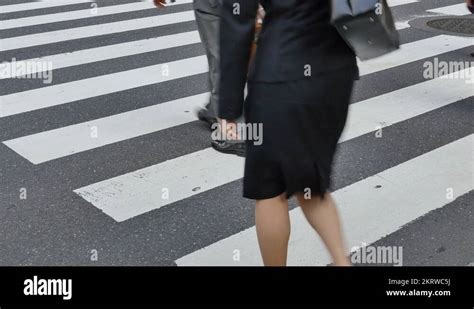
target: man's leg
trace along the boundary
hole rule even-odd
[[[219,24],[220,20],[219,11],[219,5],[218,0],[195,0],[194,5],[195,15],[199,33],[205,49],[209,65],[209,79],[211,96],[209,104],[205,105],[207,110],[202,110],[198,112],[199,119],[214,123],[217,116],[218,102],[219,63]]]
[[[194,0],[194,7],[198,29],[201,39],[205,48],[209,64],[209,79],[211,90],[210,102],[206,107],[198,111],[198,118],[203,121],[207,122],[211,126],[217,122],[218,106],[218,95],[220,73],[219,60],[219,34],[220,12],[219,0]],[[240,140],[230,140],[226,139],[222,140],[212,140],[211,146],[217,151],[228,154],[235,154],[241,156],[245,156],[245,143]]]

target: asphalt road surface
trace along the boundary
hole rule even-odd
[[[207,64],[197,31],[190,0],[179,0],[165,9],[157,10],[151,3],[126,0],[99,0],[96,4],[80,0],[37,2],[2,0],[0,7],[0,60],[3,64],[0,87],[0,265],[261,265],[255,232],[253,202],[242,198],[243,159],[218,153],[210,148],[210,131],[195,118],[194,111],[208,100]],[[334,197],[338,203],[349,248],[372,246],[403,249],[403,265],[468,265],[474,263],[474,90],[472,61],[473,39],[417,26],[421,18],[469,15],[461,0],[392,0],[391,4],[403,45],[401,50],[387,56],[360,64],[361,78],[356,85],[346,130],[341,140],[333,175]],[[309,229],[293,199],[291,205],[292,233],[289,251],[289,265],[327,265],[330,261],[319,238]],[[35,65],[36,78],[25,78],[21,69],[30,63]],[[443,72],[443,64],[457,64],[447,72]]]

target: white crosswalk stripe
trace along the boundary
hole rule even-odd
[[[474,189],[472,178],[473,159],[472,154],[474,134],[454,142],[334,192],[334,197],[340,210],[343,224],[348,232],[349,247],[359,246],[363,243],[369,244],[395,231],[405,224],[434,209],[442,207],[451,201],[446,196],[447,189],[452,188],[460,196]],[[177,260],[177,265],[214,265],[218,266],[229,265],[261,265],[255,229],[251,228]],[[291,210],[292,231],[290,236],[288,265],[329,265],[330,260],[321,242],[309,227],[300,209]],[[234,261],[235,250],[239,251],[240,261]]]
[[[413,42],[402,45],[400,50],[372,60],[364,62],[359,62],[359,69],[362,74],[369,74],[384,70],[423,59],[428,58],[472,45],[471,39],[466,37],[457,37],[441,35]]]
[[[40,9],[50,8],[54,7],[70,5],[84,3],[88,3],[93,1],[91,0],[42,0],[44,1],[29,2],[16,4],[6,5],[0,5],[0,13],[9,13],[25,11]]]
[[[13,66],[20,67],[38,63],[51,63],[53,70],[74,66],[107,60],[165,49],[194,44],[200,42],[200,38],[197,31],[182,33],[160,37],[129,42],[87,49],[66,53],[18,61],[4,62],[1,66]],[[440,37],[430,38],[423,41],[407,44],[402,48],[413,49],[413,52],[399,53],[393,54],[401,56],[399,60],[406,63],[419,60],[411,55],[420,48],[424,48],[423,42],[433,51],[433,55],[459,48],[463,45],[468,46],[470,43],[468,38],[458,38],[439,36]],[[18,71],[13,72],[10,70],[0,75],[0,79],[17,77],[23,74]],[[31,74],[43,72],[48,70],[48,66],[32,66]],[[366,63],[373,66],[378,63],[382,67],[386,62],[391,63],[383,57],[380,59]],[[444,44],[439,44],[438,40],[444,40]],[[400,29],[406,28],[403,24]],[[421,55],[427,57],[426,53]],[[388,56],[393,59],[393,55]]]
[[[0,30],[10,29],[31,26],[66,21],[105,16],[149,9],[156,9],[155,5],[150,2],[138,2],[134,3],[129,3],[117,5],[101,7],[97,5],[90,8],[81,10],[58,13],[43,15],[20,18],[15,19],[5,20],[0,23]],[[180,0],[169,4],[171,5],[179,5],[188,3],[192,3],[192,0]]]
[[[97,207],[119,222],[172,203],[177,199],[162,199],[160,190],[150,190],[149,184],[155,188],[164,188],[166,183],[179,184],[179,193],[173,193],[175,197],[186,198],[210,189],[216,188],[229,182],[243,177],[242,160],[226,155],[217,155],[211,148],[184,156],[174,161],[169,161],[124,175],[110,179],[76,190],[76,192]],[[472,96],[472,86],[461,79],[455,79],[451,76],[442,77],[351,105],[350,116],[345,130],[340,141],[348,140],[376,130],[381,127],[392,125],[468,97]],[[39,140],[36,149],[43,149],[46,153],[50,149],[49,145]],[[215,177],[212,172],[216,167],[216,162],[220,162],[218,170],[227,177]],[[140,196],[140,209],[130,199],[130,192],[134,192],[133,197]],[[418,99],[416,106],[410,101],[420,93],[424,93],[425,97]],[[26,140],[21,142],[21,146],[27,148],[30,143]],[[59,148],[63,139],[59,139],[56,149]],[[447,91],[441,92],[436,90],[444,87]],[[474,67],[466,70],[474,74]],[[179,173],[175,167],[179,165],[182,169]],[[7,143],[11,148],[14,141]],[[83,134],[87,134],[88,130],[82,130]],[[202,176],[209,174],[210,178]],[[185,174],[187,179],[182,180]],[[20,147],[12,147],[19,150]]]
[[[452,5],[438,8],[429,10],[427,10],[424,14],[411,16],[409,19],[405,20],[396,21],[395,23],[397,30],[401,30],[406,29],[411,27],[410,22],[415,19],[433,17],[441,15],[442,16],[446,15],[465,16],[471,13],[467,8],[465,4],[455,4],[457,5]]]
[[[415,3],[419,2],[419,0],[388,0],[388,5],[391,7],[399,6],[408,4]]]
[[[135,20],[129,20],[82,27],[28,35],[3,39],[0,39],[0,51],[4,51],[41,45],[95,36],[111,34],[135,30],[157,27],[170,24],[190,21],[194,20],[194,13],[190,11],[185,12],[166,14],[159,16],[142,18]],[[76,17],[84,16],[88,12],[79,12]],[[402,2],[395,1],[393,6],[401,5]],[[418,1],[408,0],[409,3]],[[55,20],[53,16],[52,21]]]
[[[3,142],[8,146],[36,165],[44,162],[109,144],[195,120],[183,112],[191,108],[188,101],[177,101],[157,106],[143,109],[75,125],[27,136]],[[49,87],[30,92],[28,95],[21,93],[5,96],[0,105],[5,116],[51,106],[68,103],[70,98],[83,99],[98,94],[90,91],[85,91],[83,96],[78,97],[73,95],[80,89],[79,84],[89,83],[81,88],[88,89],[94,85],[103,91],[108,88],[103,82],[117,86],[116,91],[128,89],[132,86],[130,82],[117,82],[124,79],[124,73],[117,75],[107,76],[52,86],[55,90]],[[399,51],[381,58],[359,64],[361,75],[373,73],[384,70],[470,45],[470,39],[462,37],[457,38],[443,35],[407,44]],[[404,104],[409,104],[410,100],[400,100],[390,111],[384,110],[385,105],[378,102],[388,102],[389,97],[408,98],[420,91],[430,91],[446,81],[438,80],[423,85],[413,86],[411,91],[405,88],[401,95],[397,93],[391,96],[382,96],[364,104],[367,108],[355,118],[362,119],[366,114],[370,118],[372,114],[367,114],[366,109],[377,111],[377,114],[390,116],[397,115],[392,109],[397,107],[403,109],[408,108]],[[153,113],[158,120],[166,107],[168,111],[166,115],[177,122],[150,121],[148,126],[137,126],[134,130],[128,129],[120,132],[122,121],[132,122],[147,118]],[[453,81],[453,87],[460,86],[456,92],[448,91],[450,97],[440,96],[437,101],[443,104],[452,102],[469,96],[471,92],[468,84]],[[147,67],[131,73],[125,72],[128,79],[138,82],[139,78],[149,77],[149,81],[145,81],[139,85],[163,81],[158,80],[154,74],[144,74]],[[110,135],[102,133],[99,138],[92,139],[87,133],[91,127],[101,128],[101,131],[114,133]],[[194,60],[193,67],[206,67],[205,59],[200,58],[199,62]],[[43,105],[32,97],[54,97],[55,100],[48,99]],[[201,99],[191,105],[195,107],[203,104],[205,99]],[[192,72],[185,71],[177,76],[190,76]],[[378,119],[382,123],[394,123],[387,120]],[[376,127],[377,123],[369,122],[372,128]],[[176,70],[172,64],[169,70]],[[418,107],[424,108],[420,101]],[[185,65],[183,69],[190,68]],[[414,111],[414,107],[408,110]],[[168,127],[162,124],[168,123]]]
[[[33,163],[38,164],[54,159],[103,146],[157,131],[166,129],[196,120],[192,111],[205,104],[208,98],[208,93],[202,94],[156,105],[74,125],[32,135],[17,139],[3,142],[9,147]],[[92,138],[90,133],[95,129],[101,133]],[[124,122],[131,125],[123,126]]]
[[[115,73],[48,87],[40,88],[22,92],[2,96],[0,117],[4,117],[35,110],[68,103],[76,101],[149,85],[181,78],[207,72],[208,66],[205,55],[181,60]],[[94,85],[100,85],[100,87],[90,87]]]
[[[14,65],[17,67],[26,67],[29,63],[33,64],[40,63],[51,63],[52,70],[113,59],[156,51],[198,43],[200,42],[199,32],[195,31],[182,33],[154,38],[135,41],[105,46],[54,55],[12,62],[6,62],[0,65],[6,66],[9,65]],[[4,74],[0,75],[0,79],[12,78],[20,76],[25,74],[15,71],[9,70]],[[31,74],[43,72],[47,70],[49,66],[32,66]]]
[[[449,15],[462,16],[470,13],[470,11],[469,11],[464,3],[453,5],[438,8],[434,9],[428,10],[428,12],[441,14],[445,15]]]
[[[196,120],[193,111],[207,102],[210,94],[205,89],[152,105],[97,117],[89,100],[132,91],[139,97],[141,88],[165,83],[182,87],[181,81],[208,72],[207,58],[203,55],[186,58],[176,57],[174,61],[142,65],[136,56],[148,53],[159,54],[173,48],[180,50],[200,42],[199,33],[190,29],[172,34],[160,35],[159,26],[180,26],[186,22],[194,21],[194,12],[182,4],[190,4],[193,0],[179,0],[174,4],[176,12],[168,13],[165,9],[157,15],[96,24],[93,17],[104,16],[116,17],[143,10],[154,10],[151,2],[132,2],[100,7],[95,15],[89,7],[8,19],[0,22],[0,32],[40,25],[51,25],[53,30],[0,39],[0,52],[32,47],[45,48],[45,52],[0,64],[0,82],[9,85],[25,73],[4,70],[9,66],[43,62],[51,63],[53,71],[60,75],[67,68],[91,67],[102,62],[115,59],[133,64],[125,70],[115,67],[112,72],[89,76],[77,75],[65,82],[13,92],[0,96],[0,121],[32,116],[55,107],[71,107],[72,112],[82,108],[88,109],[87,119],[47,129],[36,129],[3,139],[2,143],[17,155],[38,166],[53,166],[59,161],[66,162],[79,156],[92,153],[107,153],[107,145],[123,143],[148,134],[185,127]],[[334,192],[351,246],[374,242],[429,212],[449,204],[454,199],[446,198],[446,189],[451,188],[457,197],[474,190],[473,164],[474,134],[465,136],[344,187]],[[206,145],[169,160],[151,164],[137,170],[123,170],[74,188],[74,193],[115,221],[122,222],[173,205],[179,205],[206,192],[220,194],[219,188],[242,178],[245,159],[219,153]],[[379,94],[351,104],[348,121],[340,142],[355,141],[382,128],[393,127],[419,116],[438,111],[459,101],[474,98],[473,85],[474,67],[467,65],[440,77],[428,78],[420,82]],[[454,54],[472,45],[472,37],[434,35],[405,43],[399,51],[367,62],[359,62],[361,77],[366,78],[387,72],[404,73],[400,68],[410,64],[419,65],[419,73],[424,71],[422,62],[431,63],[437,56]],[[176,260],[177,265],[262,265],[254,228],[242,228],[240,232],[193,250]],[[292,233],[289,250],[289,265],[327,265],[330,261],[323,246],[309,226],[298,208],[291,211]],[[15,13],[59,7],[66,9],[72,4],[87,3],[87,0],[50,1],[0,5],[0,13]],[[97,39],[105,35],[123,37],[122,43],[100,44],[66,52],[49,51],[45,47],[74,40]],[[426,10],[428,14],[463,15],[468,13],[463,3]],[[124,32],[157,28],[156,36],[138,40],[124,36]],[[416,9],[422,0],[388,0],[391,7],[408,5]],[[55,23],[80,20],[85,26],[54,30]],[[412,31],[408,21],[397,21],[397,30]],[[235,249],[240,252],[240,261],[233,260]],[[47,68],[36,67],[32,73],[44,72]],[[135,160],[140,160],[141,154],[137,151]]]
[[[104,35],[114,34],[124,32],[144,29],[191,21],[195,19],[193,11],[184,11],[186,12],[173,13],[143,18],[134,20],[130,20],[94,25],[62,30],[58,30],[50,32],[45,32],[15,37],[0,39],[0,51],[4,51],[17,49],[35,46],[55,43]]]

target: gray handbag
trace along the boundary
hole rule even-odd
[[[399,36],[395,26],[392,14],[386,0],[331,0],[332,9],[331,18],[331,23],[335,26],[342,37],[360,59],[365,60],[371,59],[388,53],[398,49],[400,45]]]

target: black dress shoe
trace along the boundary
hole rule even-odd
[[[245,142],[241,141],[242,142],[231,142],[224,140],[213,140],[211,144],[214,149],[219,152],[227,154],[234,154],[241,157],[245,157]]]
[[[211,129],[213,127],[211,126],[215,123],[217,123],[217,121],[216,117],[213,117],[209,111],[209,110],[202,108],[197,111],[197,115],[198,119],[208,124]]]

